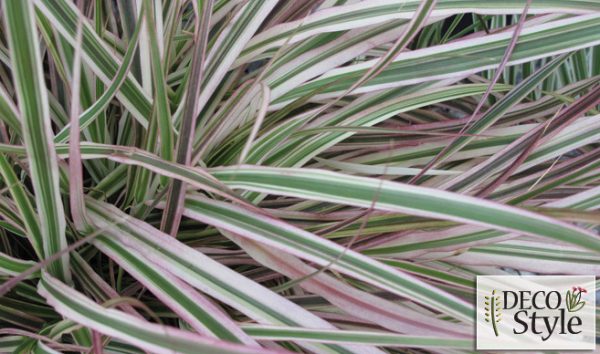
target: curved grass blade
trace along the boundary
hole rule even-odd
[[[112,53],[88,22],[83,22],[82,42],[83,58],[85,62],[106,85],[111,85],[111,79],[116,76],[122,64]],[[54,27],[71,45],[75,45],[76,30],[78,18],[83,16],[73,3],[65,0],[33,0],[43,16],[47,17]],[[132,75],[128,74],[116,95],[137,121],[144,127],[148,127],[148,118],[151,114],[152,101],[143,90],[138,82],[134,79]]]
[[[279,24],[270,28],[256,36],[250,41],[241,54],[241,62],[248,62],[262,52],[282,44],[286,38],[291,37],[290,43],[294,43],[313,36],[317,34],[345,30],[377,24],[396,19],[410,19],[414,17],[418,7],[422,3],[418,0],[412,0],[399,2],[395,0],[379,1],[363,3],[349,3],[316,11],[303,19]],[[432,13],[433,17],[451,16],[462,13],[471,12],[481,14],[519,14],[523,7],[523,1],[517,0],[506,1],[500,0],[495,0],[460,2],[449,0],[438,0],[438,4]],[[531,14],[540,14],[556,12],[561,12],[573,14],[587,14],[600,11],[600,5],[590,1],[576,1],[537,0],[532,3]]]
[[[600,251],[600,239],[591,232],[554,219],[518,208],[458,194],[435,189],[387,181],[383,181],[379,198],[375,206],[375,210],[384,210],[443,219],[490,227],[499,230],[554,239],[595,251]],[[235,169],[212,170],[212,174],[230,187],[266,193],[330,202],[334,202],[368,208],[380,183],[379,179],[353,176],[320,170],[285,168],[275,168],[252,166],[243,166]]]
[[[32,266],[36,264],[35,262],[31,261],[27,261],[7,255],[7,254],[0,252],[0,274],[6,275],[13,276],[20,274],[28,269]],[[33,277],[37,277],[38,275],[34,273]]]
[[[114,236],[114,241],[129,249],[134,249],[144,256],[148,262],[158,262],[161,266],[196,288],[209,295],[233,307],[259,323],[265,324],[334,329],[331,324],[294,303],[236,272],[196,250],[161,232],[143,221],[132,219],[126,224],[114,225],[111,220],[128,216],[123,212],[108,204],[88,199],[88,214],[99,216],[94,219],[96,224]],[[339,353],[381,353],[377,350],[366,346],[311,345],[299,343],[304,347],[314,351],[324,350]]]
[[[472,320],[473,308],[463,301],[424,283],[416,278],[402,273],[377,261],[345,248],[340,245],[265,215],[259,215],[233,205],[204,198],[198,197],[186,199],[184,215],[197,220],[226,230],[269,246],[305,259],[323,266],[328,266],[337,271],[357,278],[370,284],[387,290],[443,312],[468,323]]]
[[[140,20],[137,24],[131,38],[129,39],[129,43],[121,64],[111,83],[97,100],[79,116],[79,123],[80,129],[84,129],[92,123],[97,115],[107,107],[126,79],[134,58],[135,56],[140,31],[143,25],[143,12],[140,15]],[[57,133],[54,139],[55,143],[64,143],[68,140],[70,132],[70,125],[66,125],[59,133]],[[142,7],[142,11],[144,11],[144,7]]]
[[[144,4],[147,9],[146,18],[146,27],[148,35],[150,48],[150,57],[154,95],[154,104],[153,115],[157,125],[160,136],[160,155],[165,161],[173,161],[173,143],[174,135],[172,119],[166,90],[167,88],[164,76],[165,75],[163,65],[161,61],[161,55],[159,47],[159,40],[156,31],[156,16],[154,7],[150,0],[145,0]]]
[[[120,265],[129,273],[137,279],[183,319],[200,333],[236,343],[242,343],[249,346],[257,346],[256,342],[244,334],[233,321],[211,302],[191,287],[157,264],[145,262],[142,255],[112,240],[112,237],[106,237],[100,236],[93,241],[94,245]],[[106,236],[110,236],[110,232],[106,232]]]
[[[174,351],[182,353],[214,352],[225,353],[276,353],[263,347],[259,349],[230,343],[201,336],[197,334],[170,327],[154,324],[117,310],[109,309],[102,307],[48,274],[44,274],[38,286],[38,290],[57,311],[67,318],[105,334],[118,338],[152,352],[159,353],[170,353]]]
[[[473,347],[473,341],[469,339],[449,339],[437,337],[415,336],[387,333],[347,330],[343,331],[339,330],[334,331],[328,330],[315,330],[285,327],[265,326],[247,325],[242,328],[249,334],[258,339],[281,340],[302,340],[313,341],[323,343],[345,343],[368,344],[389,347],[422,348],[438,348],[469,349]]]
[[[43,258],[45,253],[43,247],[44,241],[44,237],[40,228],[40,221],[30,200],[23,186],[17,177],[8,160],[3,154],[0,154],[0,174],[11,195],[19,213],[23,224],[27,233],[27,237],[38,257]]]
[[[482,37],[469,38],[446,44],[399,54],[389,66],[379,75],[354,92],[363,93],[382,89],[408,85],[442,79],[459,78],[466,75],[498,67],[506,48],[512,37],[512,33],[498,33]],[[523,29],[516,46],[507,65],[513,65],[594,46],[600,43],[600,14],[590,14],[546,23]],[[272,102],[273,109],[313,91],[317,88],[330,85],[314,99],[335,97],[349,87],[370,68],[377,63],[378,59],[332,70],[313,80],[293,89]]]
[[[470,330],[469,325],[463,325],[439,319],[434,319],[409,307],[394,303],[367,291],[362,291],[321,271],[325,268],[318,270],[307,264],[291,254],[282,252],[244,237],[237,236],[222,229],[218,230],[242,247],[249,255],[260,263],[290,278],[293,285],[298,285],[309,292],[322,297],[330,303],[351,316],[365,320],[392,331],[402,333],[416,333],[446,337],[464,338]]]
[[[44,75],[40,55],[39,42],[34,24],[34,10],[31,1],[4,1],[3,5],[8,32],[8,39],[12,51],[11,60],[15,77],[16,91],[23,124],[23,133],[35,195],[36,204],[39,215],[44,253],[46,257],[51,255],[66,247],[65,226],[65,217],[58,183],[59,177],[58,164],[53,142],[47,94],[43,79]],[[60,260],[49,265],[48,270],[55,276],[68,282],[70,278],[68,263],[68,255],[64,255]]]

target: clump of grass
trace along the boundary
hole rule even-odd
[[[600,244],[597,234],[599,198],[600,3],[575,1],[475,1],[465,10],[452,1],[265,1],[206,0],[132,1],[3,0],[0,50],[0,352],[133,352],[234,353],[305,352],[328,353],[469,352],[473,349],[474,276],[524,271],[542,274],[598,273]]]

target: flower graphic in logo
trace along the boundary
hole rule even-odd
[[[494,331],[495,336],[499,336],[499,332],[497,327],[497,323],[501,321],[501,306],[500,297],[496,294],[496,290],[494,289],[491,294],[491,296],[485,296],[485,321],[491,323]]]
[[[585,306],[586,302],[581,300],[582,294],[588,292],[585,288],[573,286],[572,289],[567,291],[566,298],[566,304],[568,312],[576,312],[580,310]]]

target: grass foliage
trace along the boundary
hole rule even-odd
[[[600,143],[600,2],[579,0],[366,0],[94,0],[3,0],[1,9],[0,44],[0,352],[185,353],[460,353],[473,351],[474,276],[490,274],[600,274]]]

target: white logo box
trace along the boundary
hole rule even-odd
[[[585,276],[477,276],[477,284],[476,309],[477,313],[476,330],[476,349],[481,350],[595,350],[595,276]]]

